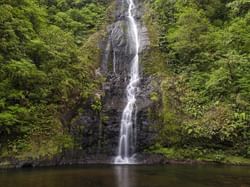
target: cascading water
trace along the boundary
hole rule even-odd
[[[133,154],[133,150],[135,142],[135,129],[134,118],[136,114],[136,93],[138,89],[138,83],[140,78],[139,75],[139,43],[138,30],[136,22],[134,16],[135,9],[136,7],[133,0],[127,0],[128,4],[128,13],[127,17],[128,21],[128,28],[130,37],[129,41],[132,49],[133,57],[131,61],[130,78],[129,83],[126,88],[127,102],[122,114],[121,124],[120,129],[120,133],[118,150],[118,154],[115,159],[115,164],[129,164],[134,163]]]

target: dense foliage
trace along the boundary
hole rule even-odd
[[[77,103],[92,95],[94,90],[99,80],[93,81],[94,71],[98,63],[97,59],[98,55],[95,48],[97,36],[91,37],[91,35],[100,29],[105,20],[106,12],[108,1],[90,0],[0,0],[0,121],[0,148],[2,156],[16,156],[24,152],[29,152],[31,158],[33,153],[37,156],[41,156],[53,154],[64,148],[72,145],[72,140],[64,130],[61,118],[63,113]]]
[[[151,117],[159,121],[157,140],[151,150],[163,153],[174,159],[193,159],[202,158],[219,161],[223,160],[225,155],[245,157],[250,159],[250,18],[250,5],[249,0],[143,0],[148,5],[145,18],[151,41],[151,48],[144,56],[144,73],[155,74],[161,81],[160,91],[151,94],[151,100],[157,104],[157,109],[153,111]],[[64,116],[67,111],[88,98],[94,96],[100,81],[95,75],[95,70],[98,66],[99,49],[96,44],[99,39],[97,31],[101,29],[107,18],[107,7],[110,2],[106,0],[0,0],[0,157],[14,156],[19,158],[52,156],[66,148],[72,147],[74,143],[67,130],[69,123],[64,121]],[[98,99],[90,106],[97,111],[101,109],[101,103]]]
[[[153,0],[148,2],[151,11],[150,22],[157,22],[157,27],[159,31],[158,40],[158,46],[163,56],[162,63],[164,67],[157,70],[156,73],[161,75],[162,79],[163,105],[162,115],[165,124],[162,128],[157,147],[196,148],[202,150],[224,151],[230,154],[250,157],[250,55],[250,11],[249,13],[250,4],[248,0],[215,0],[209,1],[193,0],[187,1],[179,0],[175,1],[171,0]],[[155,61],[160,66],[159,60]]]

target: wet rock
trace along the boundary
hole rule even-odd
[[[101,45],[103,53],[102,56],[101,69],[99,70],[106,79],[102,86],[102,90],[103,94],[101,98],[102,106],[102,110],[98,112],[93,111],[91,108],[91,103],[83,106],[84,112],[80,114],[71,127],[71,131],[73,135],[80,143],[82,149],[89,154],[104,154],[110,156],[116,156],[120,130],[120,123],[123,110],[126,104],[126,87],[130,78],[129,76],[131,61],[134,55],[134,45],[130,39],[131,35],[129,30],[127,16],[127,6],[126,1],[117,0],[116,18],[114,23],[107,27],[108,35],[105,40]],[[150,98],[150,94],[156,89],[152,84],[153,78],[144,75],[143,70],[140,73],[141,80],[140,78],[139,89],[137,95],[136,110],[137,114],[136,123],[137,139],[136,150],[140,152],[152,145],[154,141],[156,132],[154,127],[156,123],[155,121],[149,118],[148,109],[154,107],[155,103]],[[148,48],[149,40],[146,27],[144,27],[141,19],[142,15],[142,10],[136,13],[136,17],[138,25],[140,44],[140,52],[141,54]],[[139,9],[142,9],[142,5],[138,4]],[[77,131],[80,127],[81,131]]]

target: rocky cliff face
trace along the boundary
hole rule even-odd
[[[99,71],[106,80],[103,82],[100,96],[101,108],[99,111],[95,111],[92,106],[94,101],[90,101],[90,102],[80,106],[84,112],[77,116],[70,128],[71,133],[79,143],[79,145],[86,154],[105,154],[109,156],[113,156],[116,155],[118,143],[121,117],[126,101],[125,90],[129,80],[130,62],[133,55],[131,50],[133,46],[128,42],[130,35],[127,28],[128,21],[126,19],[126,15],[127,5],[124,0],[117,0],[116,5],[115,22],[107,27],[108,33],[105,40],[100,45],[102,49],[102,59]],[[152,144],[155,134],[155,128],[156,122],[149,118],[149,109],[156,108],[155,104],[150,97],[152,92],[155,92],[156,88],[152,83],[153,79],[150,77],[144,75],[143,68],[140,61],[140,76],[141,78],[137,98],[137,118],[135,119],[137,135],[137,144],[136,146],[137,152],[141,152]],[[143,25],[142,19],[143,11],[143,3],[137,0],[136,5],[138,6],[137,19],[140,41],[140,56],[147,52],[149,44],[149,40],[147,34],[147,30]]]

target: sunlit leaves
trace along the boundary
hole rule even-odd
[[[235,0],[227,4],[227,7],[229,7],[233,16],[236,16],[243,15],[248,12],[250,8],[250,4],[249,0]]]
[[[98,62],[93,62],[97,57],[89,59],[95,49],[94,42],[87,52],[81,48],[87,38],[98,29],[103,22],[105,11],[105,6],[107,2],[91,0],[83,1],[76,0],[72,1],[64,0],[2,0],[0,4],[0,138],[0,148],[6,146],[10,149],[15,150],[15,153],[22,149],[26,148],[33,135],[38,135],[34,139],[34,143],[39,143],[38,140],[55,133],[62,138],[50,143],[54,145],[53,150],[61,151],[63,144],[67,145],[71,143],[64,135],[63,128],[59,119],[63,108],[71,108],[82,99],[84,94],[84,99],[92,95],[97,83],[93,79],[93,66]],[[46,154],[45,150],[42,154]]]
[[[233,147],[242,155],[246,155],[246,150],[249,145],[249,137],[250,129],[249,125],[250,105],[250,89],[249,65],[250,60],[249,56],[250,48],[249,36],[250,31],[249,24],[250,17],[249,10],[249,1],[245,0],[189,0],[191,1],[153,0],[152,5],[155,12],[153,18],[157,19],[160,29],[161,35],[159,45],[162,51],[166,55],[168,71],[175,72],[173,76],[168,73],[166,76],[171,78],[176,83],[172,90],[164,90],[173,94],[167,98],[174,103],[176,97],[180,99],[180,106],[171,106],[176,110],[180,110],[180,117],[186,116],[181,125],[175,124],[181,127],[183,134],[177,134],[182,137],[183,142],[179,141],[179,145],[194,146],[209,146],[213,148],[221,147],[225,149],[229,149]],[[162,130],[167,132],[173,128],[173,124],[166,123]],[[164,115],[170,115],[172,111],[168,110],[168,105],[164,104]],[[164,144],[171,145],[177,143],[170,140]],[[164,135],[161,139],[165,139]],[[241,144],[241,148],[237,147]]]

